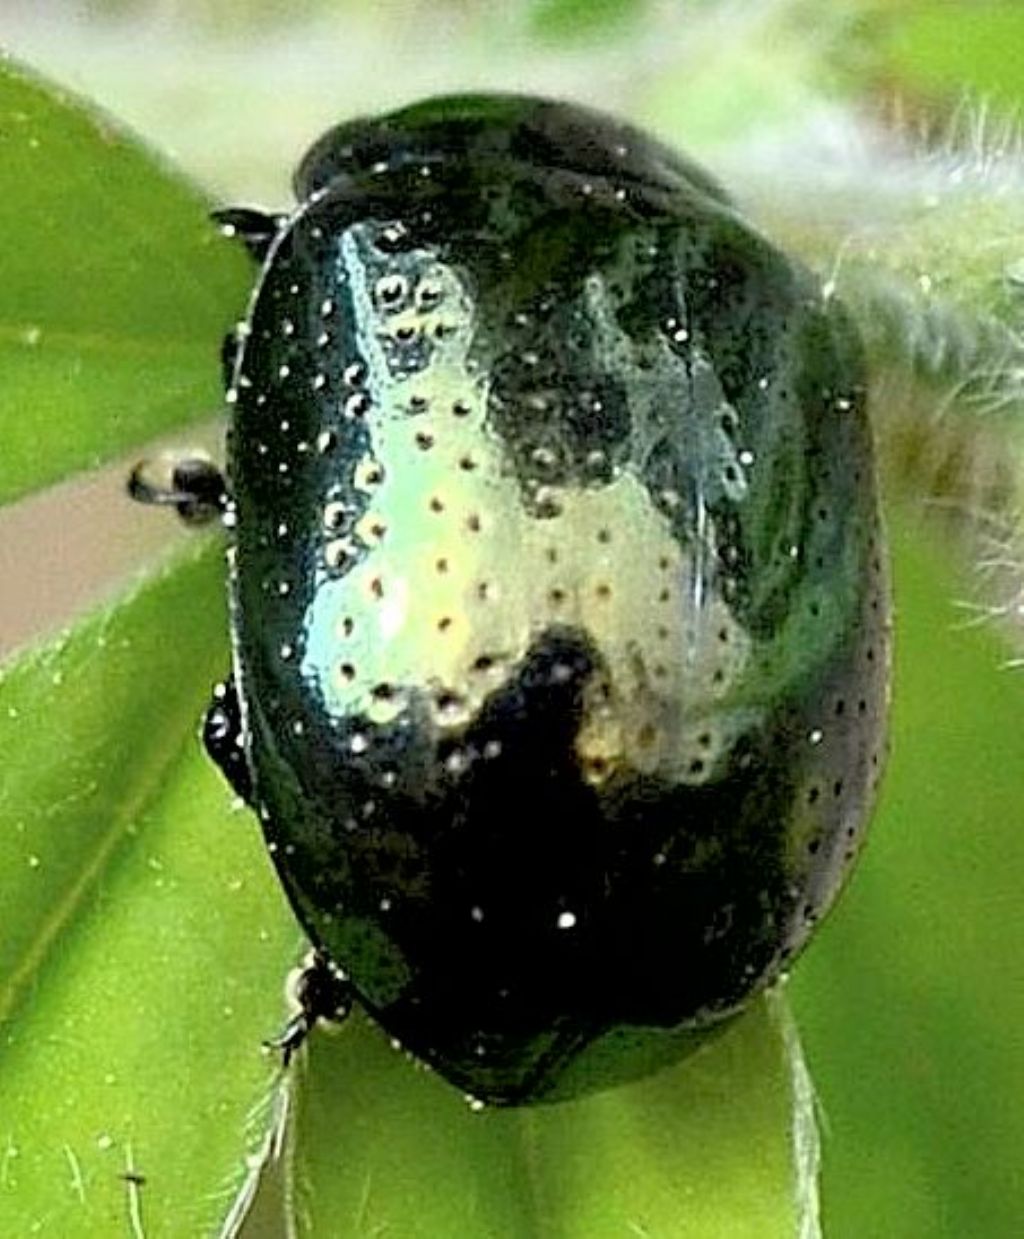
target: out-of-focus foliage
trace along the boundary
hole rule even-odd
[[[1020,60],[1024,39],[1024,8],[1013,0],[928,0],[880,6],[874,34],[878,68],[907,95],[913,107],[917,95],[920,109],[930,100],[937,103],[969,93],[1004,107],[1018,108],[1024,100],[1024,82]]]
[[[626,25],[644,6],[645,0],[533,0],[530,15],[531,26],[541,36],[550,39],[578,40],[582,38],[614,38],[617,31]]]

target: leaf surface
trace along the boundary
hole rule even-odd
[[[223,404],[217,355],[220,340],[245,307],[254,271],[241,246],[227,243],[210,223],[204,197],[107,118],[41,82],[10,60],[0,60],[0,234],[4,239],[0,321],[0,503],[115,456],[175,426],[208,417]]]
[[[300,937],[274,879],[255,820],[232,810],[230,792],[200,750],[195,727],[212,682],[226,667],[221,548],[210,546],[148,582],[110,611],[91,617],[53,645],[21,657],[0,678],[0,729],[4,766],[0,805],[0,888],[3,892],[4,932],[0,942],[0,1232],[7,1234],[98,1235],[130,1233],[133,1206],[148,1236],[214,1233],[246,1171],[245,1153],[260,1143],[274,1116],[261,1102],[270,1092],[272,1067],[259,1051],[261,1038],[276,1031],[283,973],[295,958]],[[122,1177],[133,1168],[146,1179],[140,1186]]]
[[[474,1113],[456,1090],[393,1050],[381,1032],[364,1020],[313,1044],[299,1092],[290,1164],[299,1235],[363,1239],[377,1235],[414,1239],[456,1234],[471,1239],[612,1239],[617,1236],[683,1239],[789,1239],[817,1208],[814,1176],[798,1185],[794,1155],[794,1124],[814,1127],[809,1098],[795,1095],[793,1074],[801,1060],[774,1001],[759,1000],[745,1016],[687,1060],[635,1084],[565,1103]]]
[[[1024,690],[1019,671],[1005,669],[1006,644],[992,627],[967,626],[953,602],[959,586],[949,571],[948,554],[903,515],[895,524],[895,588],[899,609],[892,754],[881,808],[852,887],[794,972],[791,993],[824,1112],[823,1205],[826,1234],[837,1239],[878,1233],[881,1218],[886,1232],[904,1239],[944,1239],[1015,1234],[1024,1209],[1020,1154],[1024,1146],[1024,955],[1022,780],[1024,768]]]

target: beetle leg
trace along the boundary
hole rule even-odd
[[[168,466],[169,477],[163,480],[153,476],[153,462],[143,460],[131,470],[127,484],[128,495],[135,501],[148,504],[174,506],[182,520],[191,525],[201,525],[225,514],[230,504],[224,477],[213,462],[202,456],[171,459]]]
[[[207,753],[219,768],[237,795],[248,804],[252,805],[252,781],[244,749],[244,731],[239,700],[233,677],[217,684],[213,691],[213,698],[202,723],[201,736]]]
[[[235,378],[235,370],[239,354],[245,339],[245,322],[240,322],[231,330],[226,333],[222,341],[220,355],[222,381],[225,392],[229,391],[233,385]]]
[[[353,1003],[353,990],[347,974],[320,949],[313,949],[289,984],[292,999],[298,1008],[279,1035],[264,1042],[266,1048],[281,1052],[283,1067],[287,1066],[319,1020],[341,1023],[350,1014]]]
[[[246,207],[228,207],[214,210],[210,217],[220,228],[223,235],[241,240],[253,258],[261,263],[265,260],[271,245],[288,216],[280,214],[272,214]]]

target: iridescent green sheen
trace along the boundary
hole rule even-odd
[[[361,1000],[391,1034],[459,1086],[488,1101],[515,1103],[607,1086],[685,1053],[779,974],[832,901],[861,843],[883,748],[888,676],[889,611],[860,348],[851,322],[811,275],[758,235],[705,173],[634,129],[575,106],[511,97],[443,99],[330,131],[305,158],[296,181],[301,203],[274,243],[260,279],[234,375],[229,475],[236,505],[232,582],[236,671],[257,805],[281,877],[306,932],[350,973]]]

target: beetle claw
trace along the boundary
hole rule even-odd
[[[287,1069],[294,1055],[304,1043],[311,1030],[312,1024],[304,1011],[293,1016],[277,1036],[265,1039],[262,1044],[265,1049],[271,1052],[280,1052],[282,1068]]]
[[[304,1043],[315,1025],[321,1020],[333,1023],[342,1023],[350,1014],[353,1002],[353,991],[347,974],[321,951],[314,949],[310,953],[302,967],[294,971],[289,980],[290,997],[298,1008],[278,1035],[263,1042],[264,1048],[281,1053],[282,1067],[287,1068],[294,1056]]]

